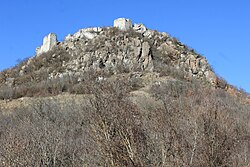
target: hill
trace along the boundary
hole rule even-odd
[[[81,29],[73,35],[68,35],[63,42],[58,42],[55,34],[51,33],[43,39],[43,45],[37,49],[37,54],[33,57],[23,61],[15,67],[1,72],[0,83],[4,90],[11,89],[18,87],[18,89],[9,95],[13,97],[2,97],[2,99],[9,98],[18,98],[24,96],[32,96],[37,92],[25,93],[36,89],[45,91],[44,89],[36,88],[36,85],[43,85],[50,84],[55,80],[71,80],[74,85],[83,81],[86,77],[87,73],[95,72],[104,73],[99,75],[99,77],[106,77],[101,75],[109,75],[124,73],[154,73],[157,75],[170,75],[167,73],[182,73],[180,77],[186,80],[198,79],[215,87],[226,88],[227,84],[222,79],[218,78],[212,70],[206,59],[174,38],[170,37],[167,33],[162,33],[148,29],[142,24],[135,24],[133,27],[130,20],[122,19],[116,19],[114,27],[99,28],[99,27]],[[25,91],[20,93],[20,90]],[[60,92],[61,90],[56,90]]]
[[[0,74],[0,140],[0,166],[159,166],[163,167],[172,166],[250,166],[249,98],[247,94],[238,90],[216,75],[205,58],[167,33],[163,33],[149,29],[142,24],[134,24],[128,19],[121,18],[114,21],[114,27],[96,27],[82,29],[72,35],[68,35],[62,43],[57,41],[56,34],[52,33],[44,38],[42,46],[36,49],[36,55],[24,61],[12,68],[4,70]]]

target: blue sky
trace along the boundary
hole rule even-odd
[[[34,55],[36,47],[41,46],[43,37],[52,31],[57,34],[59,40],[63,40],[67,34],[71,34],[82,28],[94,26],[112,26],[114,18],[123,17],[129,18],[135,23],[143,23],[149,28],[168,33],[177,38],[185,44],[193,48],[199,53],[206,57],[216,73],[224,78],[231,84],[250,92],[250,0],[164,0],[128,0],[124,1],[114,0],[93,0],[89,1],[79,0],[1,0],[0,9],[0,70],[10,67],[16,64],[18,59],[23,59]]]

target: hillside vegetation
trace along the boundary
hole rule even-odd
[[[49,167],[69,166],[76,167],[90,166],[101,167],[232,167],[250,167],[250,104],[246,93],[240,92],[221,78],[216,76],[205,58],[167,34],[151,30],[139,31],[135,28],[124,31],[111,27],[99,29],[83,29],[73,35],[68,36],[63,42],[58,43],[47,52],[35,56],[24,61],[12,68],[2,71],[0,77],[0,166],[7,167],[32,167],[36,166]]]
[[[233,97],[223,90],[214,90],[202,87],[196,83],[183,83],[179,81],[171,81],[153,85],[147,90],[140,90],[133,91],[134,87],[123,78],[112,82],[105,81],[92,85],[89,89],[91,96],[81,96],[65,95],[61,103],[58,97],[45,99],[41,98],[35,99],[27,106],[22,105],[9,109],[1,109],[0,126],[0,160],[1,166],[163,166],[214,166],[249,166],[250,152],[249,147],[250,141],[249,112],[250,106],[240,103],[239,99]]]

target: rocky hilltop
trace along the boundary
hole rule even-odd
[[[42,46],[36,48],[36,55],[24,61],[15,67],[1,72],[0,79],[0,83],[2,87],[18,87],[36,82],[45,82],[57,79],[70,78],[80,82],[86,79],[85,73],[93,71],[98,72],[103,72],[110,75],[125,73],[140,73],[141,76],[146,73],[150,73],[156,77],[164,73],[166,74],[169,69],[181,72],[185,80],[189,81],[193,79],[197,79],[214,87],[219,87],[224,89],[228,88],[227,84],[222,80],[216,76],[205,58],[179,41],[175,38],[164,32],[159,32],[148,28],[142,24],[133,24],[131,20],[124,18],[114,19],[114,25],[110,27],[94,27],[81,29],[74,34],[67,35],[63,41],[58,42],[56,34],[52,33],[44,37]],[[104,76],[97,76],[103,79]]]
[[[62,66],[66,69],[61,73],[54,72],[50,74],[50,77],[54,77],[66,75],[93,68],[94,70],[105,69],[116,73],[119,65],[129,71],[149,71],[153,72],[156,65],[169,65],[184,70],[190,74],[190,76],[206,80],[213,84],[216,84],[216,77],[214,73],[211,69],[206,59],[188,48],[175,39],[171,37],[166,33],[161,33],[147,28],[142,24],[136,24],[132,25],[132,21],[124,18],[119,18],[114,21],[114,27],[101,28],[97,27],[82,29],[72,35],[68,35],[63,42],[59,43],[56,47],[60,47],[66,50],[74,59],[73,61],[63,62]],[[52,36],[50,34],[44,38],[44,42],[37,54],[38,55],[54,48],[56,42],[56,35]],[[60,55],[52,55],[56,57]]]

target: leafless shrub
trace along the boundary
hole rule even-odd
[[[87,91],[90,99],[86,104],[74,103],[73,99],[68,99],[63,106],[57,102],[56,97],[49,100],[38,100],[26,109],[21,107],[9,114],[4,114],[4,110],[0,112],[0,166],[118,166],[156,166],[160,167],[177,166],[188,166],[192,167],[207,166],[214,167],[221,166],[249,166],[250,156],[249,106],[241,103],[238,99],[230,95],[222,89],[212,89],[208,87],[203,87],[200,83],[171,80],[154,85],[149,92],[159,105],[143,110],[136,104],[131,102],[130,93],[134,86],[127,77],[120,77],[116,80],[108,80],[96,81],[94,76],[89,84],[84,81],[78,84],[79,88],[71,88],[71,84],[75,82],[69,78],[63,81],[47,82],[41,83],[41,88],[53,88],[49,90],[43,89],[50,95],[63,91],[65,84],[67,89],[79,90],[83,89]]]
[[[8,86],[4,85],[6,86],[1,86],[0,89],[0,99],[4,100],[11,99],[12,99],[14,91],[13,90],[10,86]]]
[[[93,90],[94,97],[91,101],[92,106],[94,110],[89,115],[91,116],[90,121],[90,125],[93,132],[93,138],[97,144],[99,150],[101,155],[102,162],[101,166],[146,166],[145,162],[147,153],[145,149],[146,149],[146,137],[141,126],[140,120],[140,116],[136,107],[132,103],[128,101],[126,94],[128,93],[126,87],[123,82],[114,82],[116,83],[105,84],[101,84]]]
[[[222,89],[226,89],[226,88],[228,85],[227,81],[221,77],[220,76],[217,80],[217,87],[218,87]]]
[[[240,154],[239,150],[241,144],[246,142],[244,137],[247,133],[242,128],[246,126],[245,124],[239,123],[233,114],[235,109],[232,97],[229,97],[226,92],[221,92],[213,91],[210,89],[204,89],[201,87],[181,87],[177,84],[171,85],[159,86],[154,87],[152,91],[156,93],[155,96],[163,102],[165,108],[157,110],[158,114],[152,116],[153,120],[151,127],[160,131],[160,135],[165,133],[167,137],[156,142],[153,148],[157,149],[162,148],[164,152],[164,158],[155,155],[160,163],[163,164],[173,166],[240,166],[246,164],[247,160],[244,163],[242,159],[236,156]],[[164,146],[160,147],[157,143],[163,143],[159,141],[167,141]],[[176,143],[172,149],[169,144],[169,143]],[[174,95],[177,89],[180,96]],[[173,129],[174,133],[170,133],[167,129],[169,130]],[[238,114],[241,109],[237,107]],[[163,124],[166,127],[160,128]],[[163,123],[159,120],[166,121]],[[172,153],[172,157],[168,152]]]

